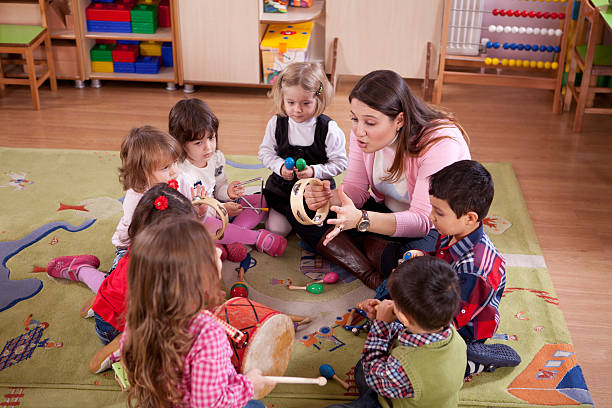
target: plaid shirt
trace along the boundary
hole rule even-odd
[[[201,312],[193,320],[190,327],[190,331],[195,337],[194,342],[185,359],[183,377],[178,387],[183,391],[183,403],[188,407],[229,408],[243,408],[253,396],[253,386],[250,380],[246,377],[237,373],[230,360],[232,353],[228,338],[222,326]]]
[[[391,399],[414,398],[414,390],[411,382],[399,361],[390,354],[395,337],[400,346],[418,347],[446,339],[452,334],[450,327],[436,333],[418,334],[413,334],[399,322],[388,323],[378,320],[373,320],[363,351],[363,366],[366,382],[377,394]]]
[[[453,322],[460,335],[467,341],[491,338],[495,333],[500,322],[499,307],[505,285],[505,261],[484,231],[482,223],[477,229],[461,240],[449,246],[452,236],[441,236],[437,241],[435,256],[448,262],[457,273],[459,278],[461,289],[461,299],[459,312]]]

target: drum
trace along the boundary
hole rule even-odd
[[[260,369],[263,375],[276,376],[282,376],[287,368],[291,356],[294,339],[294,326],[292,320],[287,316],[275,310],[246,298],[236,297],[227,301],[216,310],[214,314],[221,320],[226,322],[244,334],[243,340],[239,342],[233,341],[232,336],[228,336],[233,351],[232,362],[239,373],[244,373],[254,368]],[[274,386],[267,386],[253,397],[259,400],[273,390]]]

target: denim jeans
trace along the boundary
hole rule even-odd
[[[257,400],[251,400],[243,407],[246,408],[265,408],[265,406],[261,401]]]
[[[111,341],[121,333],[110,324],[106,322],[103,318],[96,313],[94,313],[95,323],[95,330],[101,342],[105,345],[109,344]]]
[[[127,250],[126,248],[121,248],[117,247],[116,250],[115,258],[114,258],[112,266],[106,276],[107,276],[115,269],[117,265],[119,260],[126,254]]]

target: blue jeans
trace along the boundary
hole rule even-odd
[[[261,401],[257,400],[251,400],[243,407],[246,408],[265,408],[265,406]]]
[[[115,258],[114,258],[112,266],[106,276],[107,276],[115,269],[117,265],[119,260],[124,256],[128,249],[116,247],[116,251]]]
[[[355,381],[360,394],[361,394],[359,398],[348,403],[340,404],[334,404],[326,408],[380,408],[381,406],[378,401],[378,394],[367,385],[363,371],[362,359],[356,364],[354,372]]]
[[[106,322],[103,318],[96,313],[94,313],[95,323],[95,331],[101,342],[105,345],[109,344],[111,341],[121,333],[110,324]]]

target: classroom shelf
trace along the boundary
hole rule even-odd
[[[161,67],[159,72],[155,74],[127,73],[117,73],[91,72],[89,76],[90,79],[108,80],[134,81],[151,82],[174,82],[174,71],[172,67]]]
[[[138,33],[119,33],[97,32],[84,31],[84,37],[90,39],[98,39],[121,40],[153,41],[172,42],[172,29],[169,27],[162,27],[157,29],[156,33],[152,34]]]
[[[261,23],[267,24],[282,23],[300,23],[314,20],[321,16],[325,2],[324,0],[314,0],[312,7],[305,8],[297,7],[288,7],[288,13],[265,13],[262,8],[259,19]]]

